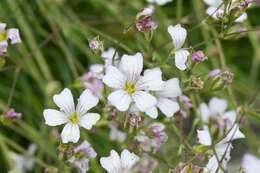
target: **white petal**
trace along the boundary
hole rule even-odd
[[[63,124],[69,121],[68,120],[68,119],[66,115],[62,112],[52,109],[45,109],[43,113],[44,114],[45,122],[47,125],[51,126],[55,126]]]
[[[208,122],[211,115],[209,108],[205,103],[201,103],[203,104],[200,104],[200,109],[199,107],[201,118],[203,121],[204,122],[208,123],[206,122]]]
[[[215,97],[213,97],[209,102],[209,108],[212,114],[215,115],[221,115],[219,116],[223,115],[227,107],[227,102],[226,100]]]
[[[177,51],[175,51],[175,64],[178,69],[183,71],[184,70],[187,68],[186,64],[188,57],[190,54],[187,50],[181,49]]]
[[[100,162],[101,166],[109,173],[119,173],[118,171],[122,170],[121,169],[121,162],[120,158],[118,154],[115,150],[111,150],[110,153],[111,154],[107,157],[101,157]]]
[[[19,30],[15,28],[11,28],[13,29],[8,29],[7,31],[7,35],[10,40],[11,40],[11,44],[15,44],[20,43],[22,42],[20,37]]]
[[[94,64],[89,67],[90,71],[96,74],[102,74],[104,70],[104,65],[102,64]]]
[[[163,85],[162,77],[162,73],[160,69],[161,68],[152,68],[154,69],[149,69],[144,71],[144,75],[137,83],[137,87],[141,90],[148,90],[157,91],[162,89]]]
[[[143,91],[138,91],[133,95],[133,99],[138,109],[143,112],[147,110],[147,109],[156,105],[157,101],[155,97],[148,93]]]
[[[0,31],[4,31],[7,25],[6,23],[1,23],[0,21]]]
[[[165,5],[167,3],[173,1],[171,0],[146,0],[151,3],[155,3],[162,6],[163,5]]]
[[[146,114],[150,117],[154,119],[156,119],[158,116],[158,111],[156,107],[157,106],[154,106],[150,108],[145,111]]]
[[[212,140],[209,132],[208,129],[203,129],[205,130],[197,130],[197,134],[199,141],[199,143],[203,145],[210,146],[212,144]]]
[[[0,41],[0,55],[1,55],[7,52],[8,42],[6,41]]]
[[[73,97],[71,91],[67,88],[65,88],[61,93],[53,96],[53,99],[56,105],[63,111],[68,114],[71,114],[75,112],[75,107]]]
[[[63,129],[61,134],[62,142],[65,143],[71,142],[75,143],[78,142],[78,141],[80,137],[80,135],[79,126],[74,124],[68,123],[67,123]]]
[[[100,118],[100,115],[96,113],[88,113],[80,117],[80,124],[79,122],[80,126],[81,126],[89,130],[91,129],[93,125],[95,125]]]
[[[215,19],[217,19],[217,16],[219,16],[223,15],[224,12],[223,9],[219,8],[219,9],[216,7],[210,6],[212,7],[209,7],[206,11],[207,14]]]
[[[78,105],[77,103],[76,111],[79,115],[83,115],[89,110],[98,104],[99,99],[89,90],[87,89],[85,90],[84,90],[82,94],[80,96],[78,100]]]
[[[260,170],[260,159],[257,157],[251,154],[245,154],[242,161],[242,167],[245,172],[246,173],[256,173],[256,170]]]
[[[122,167],[125,168],[125,172],[126,172],[130,171],[133,166],[139,161],[139,157],[133,153],[129,152],[127,149],[124,149],[121,154],[121,159]]]
[[[109,66],[106,71],[106,73],[104,77],[103,78],[103,82],[108,86],[112,88],[117,89],[123,88],[126,80],[126,78],[122,72],[117,69],[117,68],[113,66]]]
[[[247,18],[247,14],[245,13],[242,14],[242,15],[235,20],[235,22],[240,23],[244,22]]]
[[[134,55],[123,55],[123,56],[120,62],[120,66],[122,73],[123,71],[126,76],[127,74],[127,80],[136,80],[140,75],[142,71],[143,67],[143,57],[141,53],[137,53]]]
[[[130,97],[126,91],[122,90],[118,90],[113,92],[108,96],[108,99],[114,107],[115,106],[119,111],[126,111],[129,107],[129,106],[132,101],[131,97]]]
[[[178,78],[174,78],[170,79],[168,81],[164,82],[162,91],[158,92],[160,96],[170,98],[175,98],[182,95],[182,92],[180,87],[179,80]]]
[[[113,65],[113,59],[114,57],[114,61],[115,65],[117,65],[119,57],[119,56],[115,49],[113,48],[109,48],[108,50],[103,52],[101,55],[101,57],[104,59],[105,63],[105,64],[108,68],[108,66]]]
[[[207,5],[217,7],[224,1],[222,0],[203,0]]]
[[[173,41],[174,49],[176,50],[180,49],[183,45],[185,41],[187,36],[187,32],[185,28],[181,27],[181,26],[182,25],[178,24],[174,26],[169,25],[171,26],[168,27],[168,33],[170,34]]]
[[[220,117],[223,119],[229,120],[227,121],[229,122],[227,122],[229,127],[230,127],[234,124],[236,120],[236,116],[237,114],[235,110],[231,110],[231,111],[226,112],[223,114],[224,115]]]
[[[245,136],[240,130],[238,125],[236,123],[226,136],[221,142],[228,142],[238,139],[245,138]]]
[[[175,113],[178,111],[179,111],[180,107],[178,103],[175,101],[165,98],[159,98],[158,101],[157,105],[158,107],[162,112],[162,113],[168,117],[172,117],[174,114]]]

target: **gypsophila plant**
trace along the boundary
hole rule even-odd
[[[0,73],[1,77],[0,104],[1,113],[0,118],[0,172],[17,173],[72,173],[77,172],[114,173],[260,173],[260,142],[259,129],[260,125],[259,68],[260,61],[259,10],[260,2],[252,0],[137,0],[128,1],[118,0],[109,1],[103,0],[76,1],[56,0],[30,1],[14,0],[3,0],[0,4],[0,20],[5,23],[0,23]],[[18,27],[8,29],[7,23]]]

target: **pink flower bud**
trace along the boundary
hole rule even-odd
[[[8,110],[5,115],[8,120],[14,121],[20,119],[22,115],[21,113],[15,112],[16,111],[12,108]]]
[[[208,59],[207,55],[206,57],[205,54],[204,55],[203,51],[200,51],[200,50],[192,54],[192,61],[195,62],[202,62]]]
[[[144,18],[146,19],[139,20],[136,22],[136,26],[137,30],[143,32],[147,32],[155,30],[158,26],[158,25],[153,19],[149,17],[150,18]]]

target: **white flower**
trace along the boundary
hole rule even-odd
[[[162,6],[162,5],[166,5],[165,4],[172,1],[173,0],[147,0],[147,2],[151,3],[155,3]]]
[[[224,13],[224,4],[223,0],[204,0],[205,3],[209,6],[206,11],[207,14],[211,16],[215,19],[218,19],[218,16],[222,16]],[[248,14],[244,13],[242,15],[235,20],[235,22],[240,23],[246,20],[247,19],[247,15]],[[236,2],[233,0],[230,8],[226,10],[228,14],[235,6],[236,8]]]
[[[127,111],[131,103],[135,103],[138,109],[143,112],[157,103],[157,101],[155,97],[148,93],[148,91],[157,91],[162,89],[163,80],[162,82],[161,72],[159,68],[149,69],[151,70],[145,70],[143,77],[141,74],[143,67],[143,57],[141,53],[137,53],[133,56],[129,55],[123,55],[118,68],[114,66],[110,66],[107,68],[105,76],[103,78],[103,82],[108,86],[114,90],[108,97],[108,99],[112,105],[116,107],[120,111]]]
[[[197,134],[199,141],[199,143],[203,145],[208,146],[212,145],[212,140],[209,132],[208,127],[204,127],[206,128],[202,130],[197,130]]]
[[[110,123],[109,125],[110,131],[109,136],[110,140],[115,141],[117,141],[121,143],[125,141],[126,137],[126,133],[118,129],[117,124],[113,123]]]
[[[79,126],[89,130],[93,127],[100,118],[100,115],[96,113],[87,113],[90,109],[97,105],[98,101],[99,101],[97,97],[92,94],[90,90],[86,89],[81,95],[78,100],[78,103],[76,109],[75,108],[73,97],[71,92],[69,89],[65,88],[60,94],[52,96],[55,103],[60,109],[59,111],[52,109],[45,109],[43,113],[45,119],[45,123],[50,126],[55,126],[63,124],[66,124],[61,133],[62,142],[65,143],[71,142],[75,143],[79,140],[80,136]]]
[[[257,173],[255,172],[260,170],[260,158],[258,158],[255,156],[251,154],[247,154],[249,153],[245,154],[242,161],[242,167],[244,172],[245,170],[245,173]]]
[[[131,170],[135,164],[139,161],[139,157],[133,153],[130,152],[126,149],[122,151],[121,156],[114,150],[112,150],[110,151],[110,155],[107,157],[101,157],[100,162],[102,167],[109,173],[131,173]]]
[[[113,65],[113,61],[114,59],[114,64],[117,65],[119,61],[119,56],[117,52],[114,48],[110,47],[112,48],[110,48],[107,50],[102,52],[101,56],[105,62],[105,66],[107,67],[111,65]]]
[[[179,79],[175,78],[173,78],[169,80],[165,82],[164,82],[162,90],[158,91],[155,92],[155,96],[157,97],[157,104],[153,107],[149,108],[146,112],[151,118],[157,118],[158,114],[157,106],[161,111],[161,112],[167,116],[167,117],[171,117],[181,108],[176,100],[179,95],[180,97],[182,93],[181,90],[179,83]]]
[[[184,70],[187,68],[186,64],[188,57],[191,54],[184,48],[181,47],[183,46],[187,36],[187,30],[184,28],[179,24],[178,24],[174,26],[169,25],[171,26],[168,27],[168,33],[171,35],[174,47],[175,60],[175,64],[177,68],[183,71]]]
[[[11,173],[17,173],[15,172],[21,173],[25,173],[32,170],[35,164],[34,158],[32,158],[34,155],[37,149],[37,146],[35,144],[31,144],[24,155],[19,154],[15,153],[12,152],[10,155],[11,160],[14,162],[14,168],[8,172]]]
[[[21,39],[19,34],[19,30],[15,28],[7,29],[6,31],[6,26],[8,26],[4,23],[0,23],[0,54],[2,54],[6,52],[7,50],[8,43],[8,39],[12,40],[11,41],[11,44],[16,44],[21,43]]]

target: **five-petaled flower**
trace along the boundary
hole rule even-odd
[[[94,95],[93,95],[91,91],[87,89],[82,93],[78,100],[78,103],[75,109],[73,97],[71,92],[69,89],[65,88],[60,94],[52,96],[55,103],[61,110],[59,111],[52,109],[45,109],[43,112],[46,124],[50,126],[55,126],[63,124],[66,124],[61,133],[62,142],[65,143],[71,142],[76,143],[80,137],[80,133],[79,126],[89,130],[95,125],[100,118],[100,115],[96,113],[88,113],[89,110],[98,104],[99,99]]]
[[[144,75],[142,77],[141,73],[143,69],[143,57],[141,53],[137,53],[133,56],[129,55],[124,55],[119,63],[119,67],[111,66],[107,68],[105,76],[103,78],[103,82],[108,86],[114,90],[108,97],[108,99],[111,103],[114,106],[120,111],[127,111],[131,103],[135,103],[138,109],[143,112],[149,108],[154,106],[157,102],[156,98],[147,91],[158,91],[162,89],[162,85],[163,83],[160,68],[149,69],[144,71]]]
[[[131,171],[135,164],[139,161],[139,157],[133,153],[130,152],[126,149],[122,151],[120,157],[119,155],[115,150],[111,150],[110,152],[110,156],[106,157],[101,157],[100,162],[102,167],[109,173],[131,173]]]

